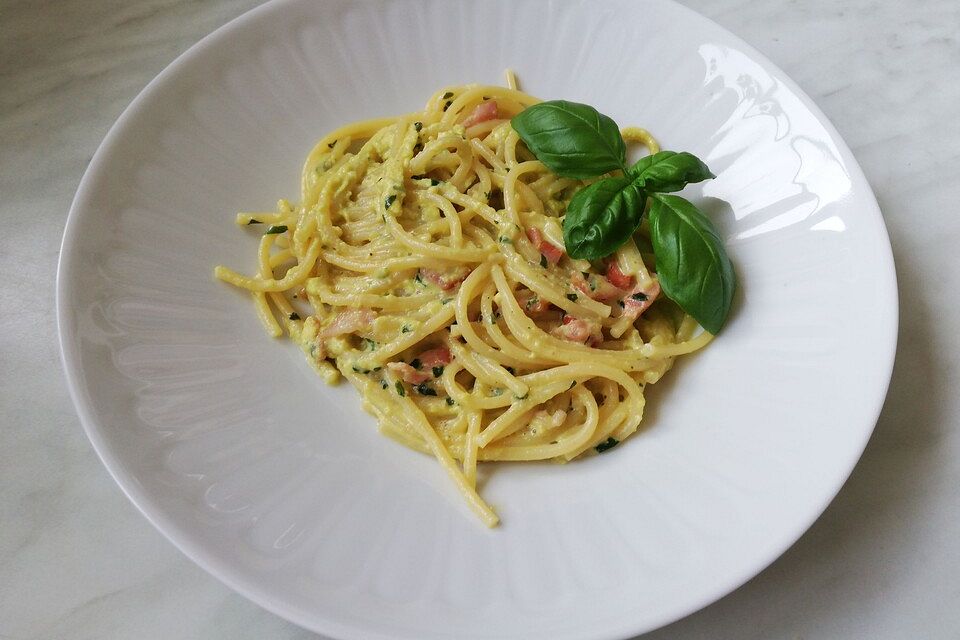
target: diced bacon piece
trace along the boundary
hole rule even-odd
[[[449,272],[442,272],[429,269],[420,269],[421,276],[446,291],[454,288],[460,285],[466,278],[469,272],[466,268],[460,268]]]
[[[636,286],[624,299],[624,306],[622,315],[630,318],[635,321],[646,309],[650,307],[659,295],[661,290],[658,280],[652,280],[652,282],[645,287]]]
[[[535,227],[531,227],[526,230],[527,236],[536,249],[545,257],[548,263],[552,264],[556,264],[563,255],[564,251],[546,240],[545,240],[541,230]]]
[[[606,278],[615,287],[626,290],[631,288],[634,283],[633,277],[622,272],[618,264],[615,260],[611,260],[607,268]]]
[[[429,368],[447,365],[452,361],[452,355],[449,348],[445,346],[441,346],[423,352],[418,357],[423,366]]]
[[[623,295],[623,291],[615,286],[602,276],[590,274],[589,281],[581,272],[575,272],[571,280],[574,287],[588,297],[594,300],[605,302],[615,299]]]
[[[526,289],[522,289],[516,293],[516,297],[520,305],[527,314],[535,315],[544,313],[550,310],[552,304],[548,301],[541,298],[533,291]]]
[[[499,118],[498,103],[494,100],[490,100],[478,104],[468,117],[460,123],[466,128],[480,123]]]
[[[432,377],[430,372],[417,370],[409,364],[402,362],[391,362],[386,365],[388,370],[395,374],[405,382],[416,385],[427,381]]]
[[[333,320],[334,321],[319,333],[320,337],[324,339],[354,332],[364,329],[370,325],[377,316],[376,312],[370,309],[364,309],[352,308],[342,312]]]
[[[581,319],[569,315],[565,315],[560,326],[554,329],[551,333],[556,337],[573,342],[582,343],[593,345],[598,344],[602,339],[601,327],[598,322]]]

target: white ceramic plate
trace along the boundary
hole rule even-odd
[[[273,1],[232,22],[182,55],[143,91],[109,132],[80,185],[65,232],[58,281],[60,337],[69,384],[84,426],[104,462],[133,503],[190,558],[251,600],[305,627],[340,638],[619,638],[650,630],[706,605],[752,577],[794,542],[833,498],[863,450],[884,399],[895,348],[897,297],[891,252],[876,201],[849,150],[810,99],[763,56],[713,23],[672,2],[404,1],[326,2]],[[651,394],[645,431],[609,454],[570,465],[505,465],[492,468],[482,492],[501,511],[502,527],[488,531],[469,513],[435,461],[380,437],[352,389],[324,387],[292,345],[265,338],[248,297],[211,278],[215,263],[253,268],[255,240],[232,225],[235,211],[271,207],[279,196],[296,197],[300,164],[317,137],[344,122],[414,110],[445,83],[500,82],[504,67],[516,68],[524,89],[539,96],[589,102],[619,122],[646,125],[670,149],[690,151],[705,159],[719,177],[688,193],[714,215],[726,239],[742,285],[731,322],[710,348],[680,364]]]

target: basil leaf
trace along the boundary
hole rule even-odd
[[[625,169],[626,145],[615,122],[589,105],[560,100],[539,103],[527,108],[512,118],[511,125],[533,154],[554,173],[563,177],[580,179],[598,176],[616,169]]]
[[[642,158],[629,169],[629,173],[638,183],[640,187],[649,193],[658,192],[673,192],[682,190],[687,184],[696,183],[716,177],[702,161],[688,152],[661,151],[655,154]]]
[[[710,220],[690,202],[679,196],[657,194],[652,196],[652,204],[649,214],[650,230],[660,284],[664,293],[712,334],[719,333],[729,313],[736,284],[733,267],[725,251],[723,243]]]
[[[578,191],[569,203],[563,225],[564,242],[568,254],[573,258],[593,260],[609,255],[629,239],[640,223],[644,208],[646,196],[630,178],[617,177],[600,180]]]

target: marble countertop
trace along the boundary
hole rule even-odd
[[[755,579],[717,603],[645,639],[900,638],[960,638],[960,397],[960,316],[957,312],[960,178],[960,7],[954,0],[911,3],[894,1],[684,0],[687,5],[712,18],[764,52],[813,97],[849,143],[874,188],[890,232],[901,290],[901,327],[894,379],[877,429],[853,475],[826,512],[793,548]],[[210,31],[257,4],[257,0],[190,2],[183,0],[5,0],[0,10],[0,299],[0,639],[303,639],[317,637],[256,607],[189,562],[134,509],[102,467],[84,435],[67,393],[58,355],[53,295],[59,246],[67,211],[82,173],[107,129],[138,91],[173,58]]]

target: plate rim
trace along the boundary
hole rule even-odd
[[[203,546],[167,516],[161,504],[149,497],[127,470],[121,458],[114,454],[95,417],[92,400],[84,394],[77,337],[77,325],[66,308],[73,291],[69,275],[76,260],[78,230],[84,207],[102,170],[103,162],[132,119],[148,104],[154,92],[188,61],[216,44],[227,34],[268,13],[301,0],[269,0],[227,21],[179,54],[139,91],[110,127],[84,171],[69,208],[60,247],[55,284],[55,300],[60,358],[69,394],[84,431],[100,461],[127,498],[154,528],[187,558],[230,589],[268,611],[303,628],[332,637],[354,640],[408,636],[389,636],[330,618],[311,616],[306,611],[272,596],[269,591],[236,573],[232,566],[208,555]],[[862,212],[875,226],[878,234],[877,259],[883,275],[878,285],[893,302],[893,311],[879,322],[878,334],[886,330],[886,340],[877,347],[884,370],[869,412],[865,410],[862,435],[837,485],[824,495],[820,503],[797,530],[771,546],[771,551],[754,560],[735,577],[712,590],[701,599],[671,609],[640,623],[613,625],[589,637],[599,640],[615,640],[649,632],[689,616],[730,594],[755,577],[791,548],[823,514],[853,473],[875,429],[891,383],[899,335],[899,288],[889,233],[874,191],[849,146],[819,106],[792,78],[762,52],[710,18],[674,0],[644,0],[651,4],[669,5],[690,20],[699,21],[721,32],[793,93],[832,138],[853,183],[864,190]]]

